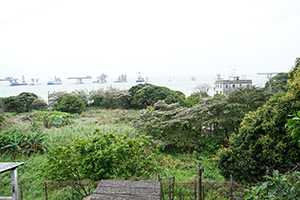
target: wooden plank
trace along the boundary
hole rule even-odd
[[[24,162],[0,162],[0,173],[6,172],[7,171],[12,170],[16,168],[21,165],[24,165]]]
[[[143,188],[160,188],[160,183],[158,182],[154,182],[136,181],[131,181],[113,180],[101,180],[101,181],[98,186],[99,187],[111,186],[118,187],[126,187]]]
[[[89,199],[92,200],[160,200],[160,197],[158,196],[144,197],[136,196],[138,197],[133,196],[119,195],[104,195],[99,194],[95,195],[91,195],[93,196]]]
[[[125,195],[130,194],[142,196],[153,196],[157,195],[158,191],[158,189],[148,188],[134,188],[118,187],[114,187],[110,186],[112,187],[102,187],[95,191],[94,193],[99,194],[120,194]]]
[[[151,182],[135,181],[131,181],[109,180],[102,180],[98,185],[92,196],[90,200],[99,200],[106,199],[110,200],[111,199],[122,200],[133,199],[133,200],[137,199],[146,200],[150,199],[159,200],[160,198],[160,183],[158,182]]]

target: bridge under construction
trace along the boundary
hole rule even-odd
[[[76,81],[77,79],[76,84],[84,84],[84,82],[82,82],[82,79],[91,79],[91,76],[86,76],[84,77],[69,77],[66,79],[76,79]]]

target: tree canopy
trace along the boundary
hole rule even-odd
[[[229,178],[231,173],[236,181],[255,182],[261,180],[267,169],[276,169],[282,172],[288,171],[300,162],[300,152],[295,138],[292,138],[285,127],[289,115],[297,112],[300,108],[300,70],[296,67],[293,72],[293,76],[288,81],[287,88],[287,92],[282,95],[278,94],[271,98],[266,104],[254,111],[247,113],[242,122],[238,133],[233,133],[229,141],[229,147],[221,149],[218,153],[217,159],[218,165],[221,170],[223,175],[227,178]]]

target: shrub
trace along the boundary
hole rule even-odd
[[[299,199],[300,193],[300,173],[299,171],[291,172],[288,173],[283,175],[279,175],[279,171],[274,169],[273,176],[264,176],[270,180],[268,181],[263,183],[259,186],[254,187],[250,190],[248,192],[244,199],[246,200],[267,199]]]
[[[47,160],[43,169],[45,177],[54,180],[90,180],[97,181],[103,179],[113,179],[117,178],[122,179],[126,179],[134,177],[146,177],[157,170],[157,164],[155,160],[155,150],[151,150],[151,145],[153,141],[147,137],[139,135],[132,137],[128,134],[119,136],[113,133],[105,134],[99,136],[95,136],[89,139],[76,139],[75,143],[65,146],[59,146],[48,153]],[[100,130],[96,129],[95,133]]]
[[[2,98],[2,102],[3,101],[5,105],[4,107],[6,112],[15,112],[19,113],[26,112],[30,111],[32,108],[32,104],[38,97],[36,94],[27,92],[23,92],[16,96],[12,96],[4,98]]]
[[[73,123],[74,122],[70,119],[74,117],[73,115],[68,113],[57,111],[45,111],[43,112],[36,112],[31,122],[32,126],[36,126],[35,127],[41,124],[42,125],[46,128],[57,127],[57,128],[60,127],[68,125]]]
[[[63,97],[61,101],[57,104],[56,109],[59,111],[73,113],[78,113],[78,114],[82,113],[85,109],[85,105],[81,98],[77,96],[70,94],[69,94],[64,97]]]
[[[38,110],[42,110],[46,109],[47,105],[47,104],[44,100],[38,99],[36,99],[32,102],[31,107],[33,109]]]
[[[91,90],[89,99],[92,101],[91,105],[94,106],[99,106],[103,108],[109,109],[113,109],[120,108],[126,109],[130,108],[131,100],[132,100],[131,96],[129,92],[124,90],[120,90],[116,88],[110,87],[108,87],[105,91],[101,88],[95,91],[94,89],[92,92]]]
[[[55,107],[63,98],[64,97],[68,94],[66,91],[56,91],[58,92],[53,91],[52,93],[48,93],[48,105],[53,108],[55,108]]]

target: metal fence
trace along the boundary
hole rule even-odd
[[[89,181],[60,181],[38,180],[33,181],[31,180],[20,180],[19,182],[20,196],[20,200],[33,200],[31,199],[40,200],[80,200],[87,196],[91,195],[94,191],[99,182],[99,181],[95,182]],[[36,188],[40,188],[38,190]],[[31,189],[35,188],[34,190]]]
[[[158,176],[158,181],[161,181],[162,188],[161,189],[162,199],[189,200],[210,200],[225,199],[232,200],[241,199],[245,194],[247,187],[239,184],[232,180],[227,182],[202,182],[202,171],[201,162],[198,165],[198,172],[193,182],[176,182],[175,177],[167,177],[165,178]],[[19,180],[20,198],[22,200],[33,200],[31,199],[40,200],[82,200],[83,198],[92,194],[99,183],[99,181],[95,182],[89,181],[60,181],[38,180]]]

